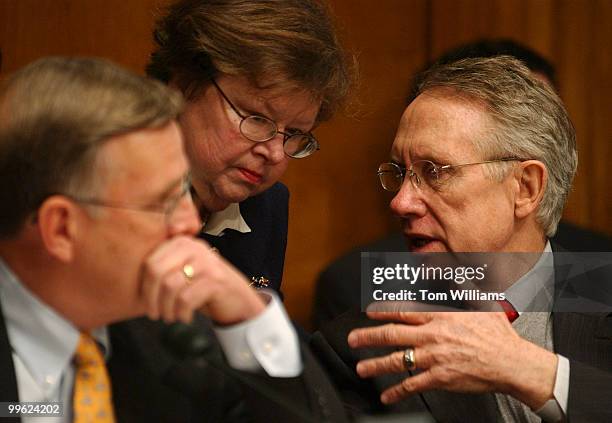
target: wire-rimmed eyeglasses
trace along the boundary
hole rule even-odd
[[[290,133],[279,131],[276,123],[269,118],[259,115],[243,115],[229,99],[213,78],[212,83],[226,102],[241,120],[239,126],[239,130],[244,137],[254,142],[265,142],[271,140],[278,134],[283,135],[283,148],[286,155],[293,158],[303,158],[308,156],[320,149],[319,144],[315,137],[309,132],[305,133],[298,131]]]
[[[447,180],[453,170],[461,167],[491,163],[514,161],[524,161],[515,157],[506,157],[498,159],[454,165],[439,165],[429,160],[419,160],[412,163],[409,168],[405,167],[393,162],[383,163],[379,166],[377,173],[379,177],[381,185],[385,190],[394,192],[399,191],[402,185],[406,174],[408,175],[414,187],[418,187],[424,185],[430,188],[437,189]]]
[[[191,180],[190,176],[185,176],[181,181],[180,191],[166,199],[163,203],[144,205],[138,205],[109,201],[93,198],[82,197],[63,194],[75,202],[87,205],[110,208],[130,210],[143,212],[163,214],[166,221],[168,223],[180,205],[182,200],[189,196],[190,198]]]

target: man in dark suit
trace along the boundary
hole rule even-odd
[[[360,272],[361,252],[394,251],[406,251],[402,233],[394,233],[366,245],[359,246],[337,259],[321,272],[317,281],[313,309],[313,322],[315,329],[350,309],[360,307],[360,293],[357,288],[360,280]],[[443,64],[466,58],[493,57],[500,55],[509,55],[522,61],[534,75],[558,90],[555,68],[546,58],[528,47],[510,39],[484,39],[458,46],[453,48],[438,58],[435,63]],[[551,241],[569,251],[582,252],[597,252],[612,251],[612,239],[604,234],[583,228],[566,221],[561,220]],[[414,98],[414,92],[410,93],[408,103]],[[417,87],[413,86],[411,91],[415,91]]]
[[[484,421],[526,422],[549,421],[609,421],[612,415],[607,398],[612,397],[612,319],[609,301],[589,295],[581,300],[587,278],[577,278],[549,239],[554,235],[576,170],[577,158],[574,129],[560,99],[550,88],[536,79],[522,63],[505,55],[495,58],[468,59],[434,67],[423,75],[416,96],[403,115],[391,152],[391,162],[382,164],[378,172],[384,189],[397,192],[391,203],[391,210],[400,218],[407,249],[415,253],[450,253],[454,258],[459,252],[530,253],[533,260],[522,272],[509,261],[501,274],[505,279],[500,291],[507,299],[489,313],[473,312],[444,313],[426,310],[414,303],[393,304],[390,311],[369,311],[368,316],[348,316],[324,326],[312,342],[352,404],[361,408],[429,411],[440,422]],[[587,313],[600,306],[601,313]]]
[[[283,421],[343,420],[341,407],[325,377],[301,345],[276,295],[250,289],[249,281],[204,242],[193,237],[202,226],[189,193],[189,168],[176,118],[182,107],[182,96],[162,84],[133,75],[105,61],[93,59],[48,58],[37,61],[17,73],[2,86],[0,93],[0,203],[0,402],[58,402],[64,404],[64,416],[58,421],[218,421],[269,420],[271,414]],[[185,345],[184,327],[164,327],[156,321],[191,323],[196,315],[196,342]],[[21,421],[33,420],[25,414]]]

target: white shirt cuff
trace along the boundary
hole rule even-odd
[[[563,422],[566,421],[569,386],[570,366],[569,359],[557,354],[558,359],[556,378],[553,393],[554,398],[549,400],[539,409],[534,412],[541,417],[544,422],[549,423]]]
[[[265,310],[255,318],[233,325],[225,327],[215,327],[214,330],[230,366],[238,370],[256,372],[262,369],[271,377],[297,377],[302,371],[302,363],[298,338],[295,329],[291,323],[285,310],[276,294],[268,290],[262,290],[258,292],[268,304]]]

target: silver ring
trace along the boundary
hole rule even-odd
[[[407,369],[407,370],[412,371],[416,369],[415,354],[415,349],[411,347],[409,347],[404,350],[404,362]]]

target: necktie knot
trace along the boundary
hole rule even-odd
[[[103,356],[98,346],[90,334],[82,333],[79,340],[74,356],[75,363],[77,367],[103,366],[105,365]]]
[[[519,316],[519,314],[511,303],[507,300],[497,300],[498,304],[501,306],[507,317],[510,323],[514,322]]]

